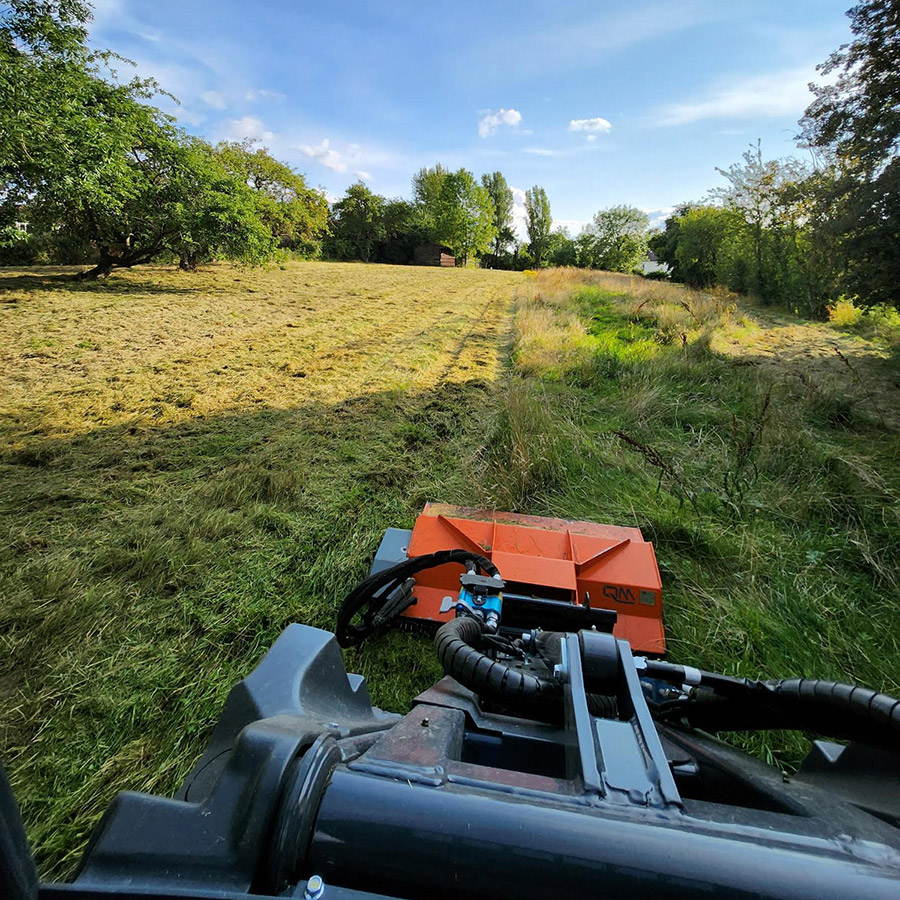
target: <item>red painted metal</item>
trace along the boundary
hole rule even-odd
[[[408,552],[409,557],[455,548],[472,550],[488,557],[497,565],[511,592],[521,593],[615,610],[619,616],[613,634],[629,641],[636,652],[662,654],[666,648],[663,628],[661,580],[652,544],[644,541],[639,529],[578,521],[506,513],[429,503],[415,523]],[[459,565],[447,565],[421,573],[416,579],[415,595],[417,602],[403,614],[411,618],[439,622],[447,621],[454,613],[439,613],[443,596],[455,596],[459,588]]]

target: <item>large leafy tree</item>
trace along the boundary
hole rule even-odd
[[[701,205],[686,210],[678,219],[678,239],[675,254],[676,269],[679,280],[695,287],[707,287],[716,283],[720,276],[720,259],[736,224],[736,214],[730,210],[719,206]]]
[[[637,208],[625,205],[618,205],[601,210],[596,213],[591,224],[576,239],[579,265],[612,271],[629,272],[637,267],[646,254],[649,219],[646,213]]]
[[[412,201],[416,210],[417,224],[423,233],[430,234],[434,231],[443,183],[450,170],[439,163],[433,167],[424,167],[415,173],[412,179]]]
[[[891,302],[900,305],[900,148],[900,5],[894,0],[864,0],[848,11],[854,40],[835,51],[818,70],[833,79],[827,84],[813,87],[814,98],[801,121],[803,141],[819,152],[832,171],[825,185],[820,178],[817,184],[819,203],[836,215],[828,220],[826,230],[833,241],[835,225],[839,228],[845,263],[842,278],[845,289],[857,293],[864,302]]]
[[[549,201],[544,188],[535,186],[526,191],[525,199],[526,219],[526,227],[529,239],[529,250],[536,266],[541,266],[549,248],[552,220]]]
[[[495,236],[492,220],[492,207],[487,190],[477,182],[473,174],[464,168],[448,173],[442,179],[434,216],[434,222],[431,234],[432,238],[450,246],[459,260],[465,263],[470,256],[479,256],[487,252]]]
[[[795,159],[767,160],[762,156],[761,143],[758,141],[743,154],[741,162],[717,171],[725,178],[726,184],[710,191],[710,198],[736,213],[743,224],[744,238],[750,249],[750,254],[742,254],[742,269],[747,269],[739,284],[733,284],[737,289],[753,291],[765,300],[779,296],[778,274],[783,248],[779,241],[778,231],[787,220],[784,198],[788,188],[807,177],[809,173],[805,166]]]
[[[489,174],[483,174],[481,180],[490,200],[492,224],[495,234],[492,251],[495,256],[501,255],[515,238],[513,227],[513,218],[514,198],[512,190],[501,172],[496,171]]]
[[[328,217],[328,203],[321,191],[309,188],[304,177],[273,157],[266,148],[254,146],[251,142],[233,143],[218,144],[217,150],[226,168],[250,187],[258,215],[272,234],[279,247],[295,250],[306,256],[313,256],[318,253],[322,236],[326,232]]]
[[[209,144],[181,133],[170,119],[144,101],[151,89],[140,81],[121,85],[87,73],[81,97],[83,105],[73,109],[68,131],[81,139],[72,142],[64,167],[46,166],[40,177],[27,184],[33,195],[30,205],[35,221],[49,228],[60,222],[96,246],[98,265],[83,274],[87,277],[105,277],[115,268],[146,264],[166,252],[176,255],[190,268],[219,254],[255,263],[270,257],[276,242],[259,217],[250,189],[240,178],[229,172]]]
[[[373,193],[363,182],[359,181],[347,188],[346,195],[334,204],[330,221],[330,238],[328,244],[329,254],[339,259],[357,259],[370,262],[378,245],[385,238],[384,225],[385,199],[381,196]]]
[[[274,238],[261,219],[250,186],[228,169],[209,144],[187,135],[149,102],[159,90],[152,80],[117,78],[108,67],[116,57],[88,50],[86,42],[87,5],[69,0],[12,0],[0,10],[0,213],[8,220],[27,205],[29,220],[49,234],[65,233],[93,246],[99,263],[84,275],[101,278],[114,269],[148,262],[167,252],[191,265],[220,254],[256,263],[269,257],[275,248]]]

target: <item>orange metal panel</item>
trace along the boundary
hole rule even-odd
[[[581,603],[588,596],[591,607],[615,609],[619,617],[613,634],[628,640],[638,652],[661,654],[665,649],[662,615],[661,581],[652,544],[644,541],[639,529],[465,508],[429,503],[415,523],[408,553],[410,557],[453,548],[469,549],[491,558],[507,581],[533,586],[538,596],[542,587],[571,592],[571,601]],[[449,565],[422,572],[416,579],[416,603],[405,612],[408,617],[439,622],[448,620],[453,614],[440,614],[441,599],[458,593],[460,566]]]
[[[533,556],[496,550],[492,554],[492,560],[506,581],[546,587],[553,587],[573,591],[573,598],[577,587],[574,563],[568,560]]]

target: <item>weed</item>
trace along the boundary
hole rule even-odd
[[[732,420],[728,450],[728,458],[723,480],[723,488],[726,500],[735,516],[739,517],[746,512],[745,500],[748,492],[756,483],[759,477],[759,471],[756,461],[763,432],[767,422],[772,393],[772,389],[770,385],[766,390],[759,408],[747,422],[740,423],[736,415],[732,414]]]
[[[886,427],[885,417],[879,405],[869,389],[861,377],[858,370],[837,346],[833,349],[841,361],[851,373],[864,392],[867,398],[881,421],[882,426]]]
[[[616,430],[612,433],[619,438],[627,445],[643,457],[650,465],[658,470],[659,474],[657,485],[657,491],[662,487],[663,477],[667,480],[669,490],[682,504],[686,501],[690,503],[695,512],[699,513],[696,494],[685,482],[684,474],[676,466],[672,461],[666,460],[657,449],[642,443],[624,432]]]

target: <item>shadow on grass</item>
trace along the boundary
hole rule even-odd
[[[21,302],[21,298],[12,301],[2,296],[4,292],[66,291],[72,293],[110,294],[117,295],[154,294],[184,294],[215,291],[215,287],[206,281],[201,285],[192,285],[186,280],[197,275],[187,273],[176,283],[167,283],[160,280],[158,267],[155,271],[129,269],[127,278],[123,277],[125,271],[115,272],[106,280],[83,280],[79,278],[81,272],[86,271],[86,267],[43,267],[39,269],[31,268],[0,268],[0,303]]]
[[[420,393],[385,392],[353,397],[335,405],[310,404],[287,409],[241,410],[154,429],[107,427],[70,439],[32,439],[20,450],[0,455],[1,512],[6,540],[0,546],[0,631],[5,636],[0,672],[6,699],[0,717],[0,751],[8,767],[45,876],[58,878],[70,872],[94,822],[120,788],[168,793],[176,787],[201,749],[230,686],[247,674],[285,625],[295,621],[330,629],[340,598],[364,576],[385,527],[410,525],[425,499],[472,501],[471,449],[484,439],[491,384],[475,380]],[[374,701],[388,708],[400,709],[438,675],[429,640],[398,635],[351,655],[349,668],[369,675]]]

